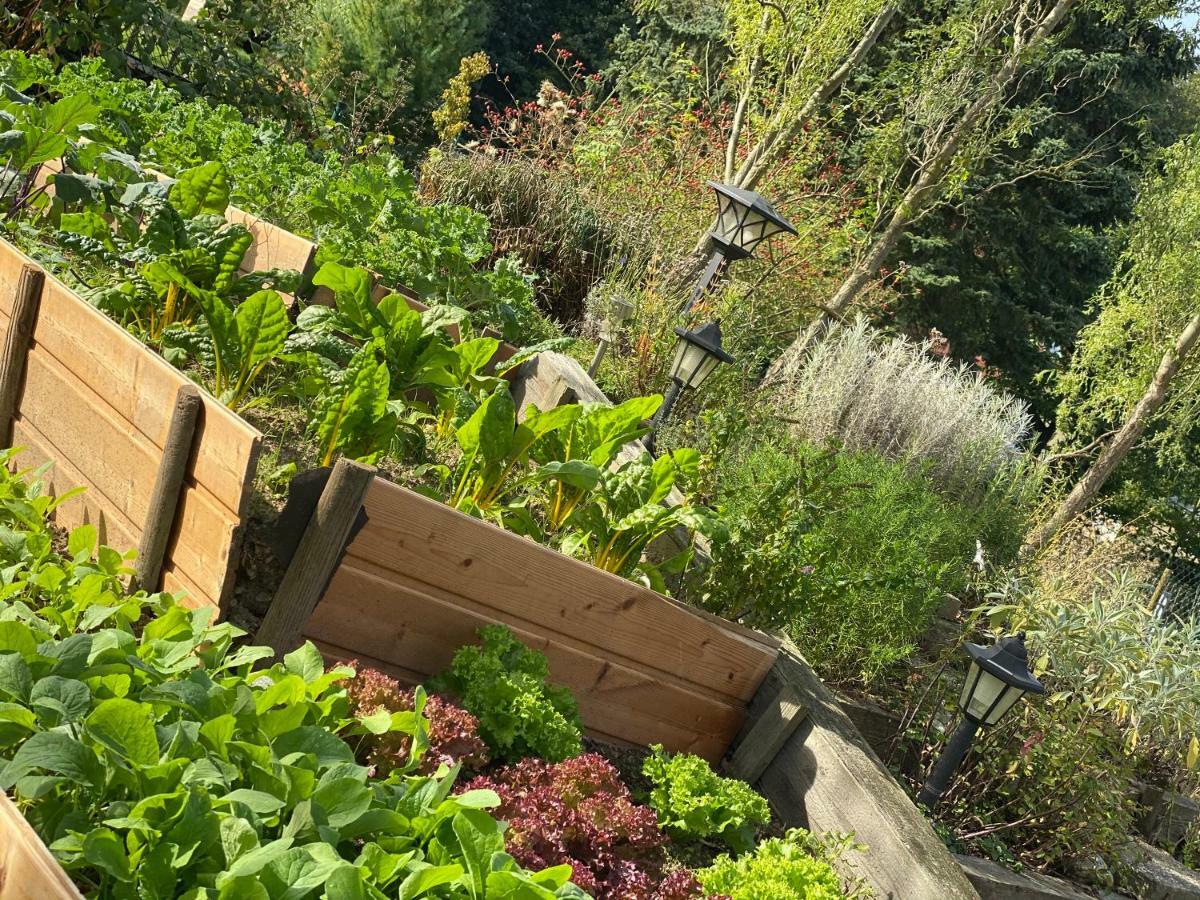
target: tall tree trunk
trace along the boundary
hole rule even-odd
[[[1149,421],[1165,402],[1173,380],[1200,338],[1200,315],[1196,315],[1189,322],[1163,357],[1151,383],[1122,426],[1052,514],[1028,536],[1022,549],[1023,555],[1038,551],[1045,546],[1058,531],[1092,504],[1108,478],[1133,448],[1145,430]]]
[[[1025,41],[1017,39],[1004,62],[991,78],[986,89],[967,109],[938,145],[934,147],[890,217],[886,226],[852,268],[820,315],[783,352],[772,364],[764,381],[764,387],[777,383],[802,365],[805,356],[826,328],[842,319],[867,285],[874,277],[906,228],[939,194],[946,171],[974,129],[995,106],[1019,73],[1024,55],[1035,49],[1059,27],[1075,0],[1058,0]]]

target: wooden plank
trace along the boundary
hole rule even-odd
[[[33,340],[96,394],[106,399],[111,408],[161,449],[168,435],[175,394],[180,385],[191,383],[189,379],[98,310],[83,301],[58,280],[49,277]],[[203,449],[188,476],[232,512],[237,513],[244,501],[245,485],[262,434],[208,394],[202,391],[204,407],[196,440]]]
[[[375,474],[375,469],[342,457],[336,463],[323,489],[290,563],[279,585],[255,638],[256,643],[272,647],[280,658],[300,642],[300,636],[339,562],[362,507],[362,500]]]
[[[726,768],[733,776],[752,784],[758,780],[807,715],[807,709],[794,689],[787,684],[781,685],[774,698],[760,714],[730,759]]]
[[[851,832],[866,849],[848,854],[847,862],[867,879],[876,896],[923,900],[979,900],[977,893],[920,810],[877,757],[832,694],[792,646],[785,646],[750,710],[752,721],[763,704],[771,703],[781,685],[788,685],[805,705],[809,713],[759,779],[758,786],[775,808],[785,826],[801,825],[815,832]]]
[[[29,366],[19,419],[33,424],[64,459],[70,459],[92,487],[94,502],[107,504],[133,526],[137,536],[132,546],[137,546],[143,525],[151,514],[151,496],[163,451],[112,410],[102,398],[77,381],[36,344],[29,356]],[[238,517],[203,490],[190,483],[178,509],[181,525],[169,544],[169,556],[187,570],[209,596],[219,596],[229,554],[229,541]]]
[[[243,259],[241,271],[248,272],[276,269],[292,269],[300,272],[302,276],[310,274],[315,260],[316,246],[313,242],[285,230],[256,215],[231,205],[226,211],[226,218],[229,222],[243,225],[250,231],[254,241]]]
[[[22,266],[13,297],[12,314],[7,324],[3,344],[3,352],[0,356],[0,444],[11,445],[12,427],[18,397],[25,374],[26,363],[44,284],[44,273],[40,268],[27,264]]]
[[[94,524],[97,529],[99,542],[122,552],[137,545],[138,529],[113,507],[96,501],[98,490],[72,463],[27,421],[19,419],[14,424],[14,445],[22,449],[15,459],[21,468],[39,467],[48,463],[52,466],[42,478],[47,493],[61,495],[80,486],[84,492],[73,497],[56,508],[54,516],[56,523],[68,529],[84,524]]]
[[[659,673],[639,670],[606,655],[569,635],[550,633],[518,616],[500,616],[462,598],[422,591],[410,584],[401,584],[360,569],[357,560],[348,559],[341,567],[305,629],[306,637],[345,647],[404,668],[425,678],[446,668],[458,647],[475,642],[478,627],[498,622],[508,625],[520,640],[546,654],[552,679],[569,687],[578,700],[586,725],[641,745],[661,741],[673,750],[693,752],[715,761],[719,759],[745,718],[741,705],[703,693],[681,679]]]
[[[0,791],[0,900],[82,900],[81,894],[13,802]]]
[[[565,630],[585,636],[603,650],[604,659],[623,657],[638,666],[686,674],[691,682],[735,702],[750,698],[775,659],[777,648],[772,639],[711,616],[514,534],[475,519],[379,478],[368,491],[364,505],[370,520],[351,545],[348,554],[459,595],[468,596],[501,614],[519,613],[529,621],[542,623],[546,630]]]
[[[134,575],[130,583],[131,591],[148,586],[152,589],[160,583],[160,577],[181,497],[186,472],[193,449],[196,425],[201,403],[199,390],[193,385],[187,384],[178,389],[168,437],[162,452],[139,543]]]

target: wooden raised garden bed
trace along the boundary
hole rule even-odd
[[[623,744],[661,744],[719,761],[744,721],[745,709],[777,657],[778,645],[773,639],[719,619],[376,477],[367,488],[363,504],[368,520],[350,544],[329,585],[302,633],[333,659],[356,658],[413,684],[447,667],[456,648],[472,642],[479,626],[503,622],[524,642],[546,653],[553,679],[569,687],[578,699],[584,724],[593,735]]]
[[[4,793],[0,791],[0,900],[82,900],[81,894],[33,829],[26,821],[16,806]]]
[[[96,525],[100,542],[119,548],[138,547],[148,527],[162,515],[151,508],[180,388],[199,394],[200,406],[189,453],[185,448],[182,489],[177,493],[161,570],[161,580],[143,587],[187,592],[190,603],[220,606],[232,588],[241,528],[251,494],[262,435],[143,344],[48,273],[43,273],[34,296],[22,302],[21,328],[9,334],[23,271],[42,272],[41,268],[6,242],[0,242],[0,335],[14,347],[10,356],[17,362],[10,444],[22,448],[16,460],[20,466],[54,465],[46,480],[50,490],[60,494],[80,485],[87,489],[58,507],[57,520],[67,528],[87,522]]]

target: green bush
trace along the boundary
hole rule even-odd
[[[839,900],[845,896],[837,874],[826,860],[821,847],[802,829],[790,830],[784,839],[773,838],[762,842],[753,854],[734,859],[728,856],[719,857],[712,866],[695,874],[707,894],[727,897],[731,900]]]
[[[767,801],[741,780],[719,777],[704,759],[690,754],[666,754],[661,745],[654,745],[643,766],[643,773],[653,784],[649,804],[658,814],[660,826],[678,840],[719,837],[737,854],[752,849],[756,827],[767,823],[771,818]]]
[[[945,595],[964,590],[977,539],[984,537],[980,510],[968,508],[936,492],[920,471],[867,452],[849,453],[802,444],[790,446],[760,438],[750,449],[727,453],[717,472],[719,503],[730,530],[730,540],[716,547],[703,591],[702,605],[728,617],[744,618],[758,628],[785,630],[822,674],[834,680],[878,678],[888,666],[908,656]]]
[[[514,763],[532,755],[553,763],[581,754],[581,725],[575,700],[566,688],[548,683],[548,668],[544,655],[523,645],[505,626],[493,625],[479,629],[481,644],[465,646],[456,653],[450,668],[433,682],[434,690],[448,692],[460,699],[461,705],[479,720],[479,733],[495,757]]]

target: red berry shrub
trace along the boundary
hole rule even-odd
[[[472,714],[438,695],[429,694],[423,712],[429,723],[429,746],[417,770],[421,774],[433,774],[441,763],[452,765],[459,763],[467,770],[478,770],[490,761],[486,747],[477,734],[478,722]],[[393,713],[414,709],[414,692],[400,686],[399,682],[374,669],[358,667],[356,661],[347,664],[356,669],[356,675],[345,683],[352,716],[365,716],[383,709]],[[374,767],[377,776],[384,777],[394,769],[406,767],[412,742],[408,735],[393,732],[380,735],[366,735],[362,744],[363,762]]]
[[[492,789],[501,797],[501,804],[492,814],[508,822],[507,849],[522,866],[534,870],[567,863],[573,868],[572,882],[599,900],[690,900],[703,895],[689,872],[663,874],[665,837],[658,828],[655,811],[635,804],[616,769],[599,754],[586,754],[552,765],[538,759],[528,759],[488,776],[476,777],[464,789]]]

